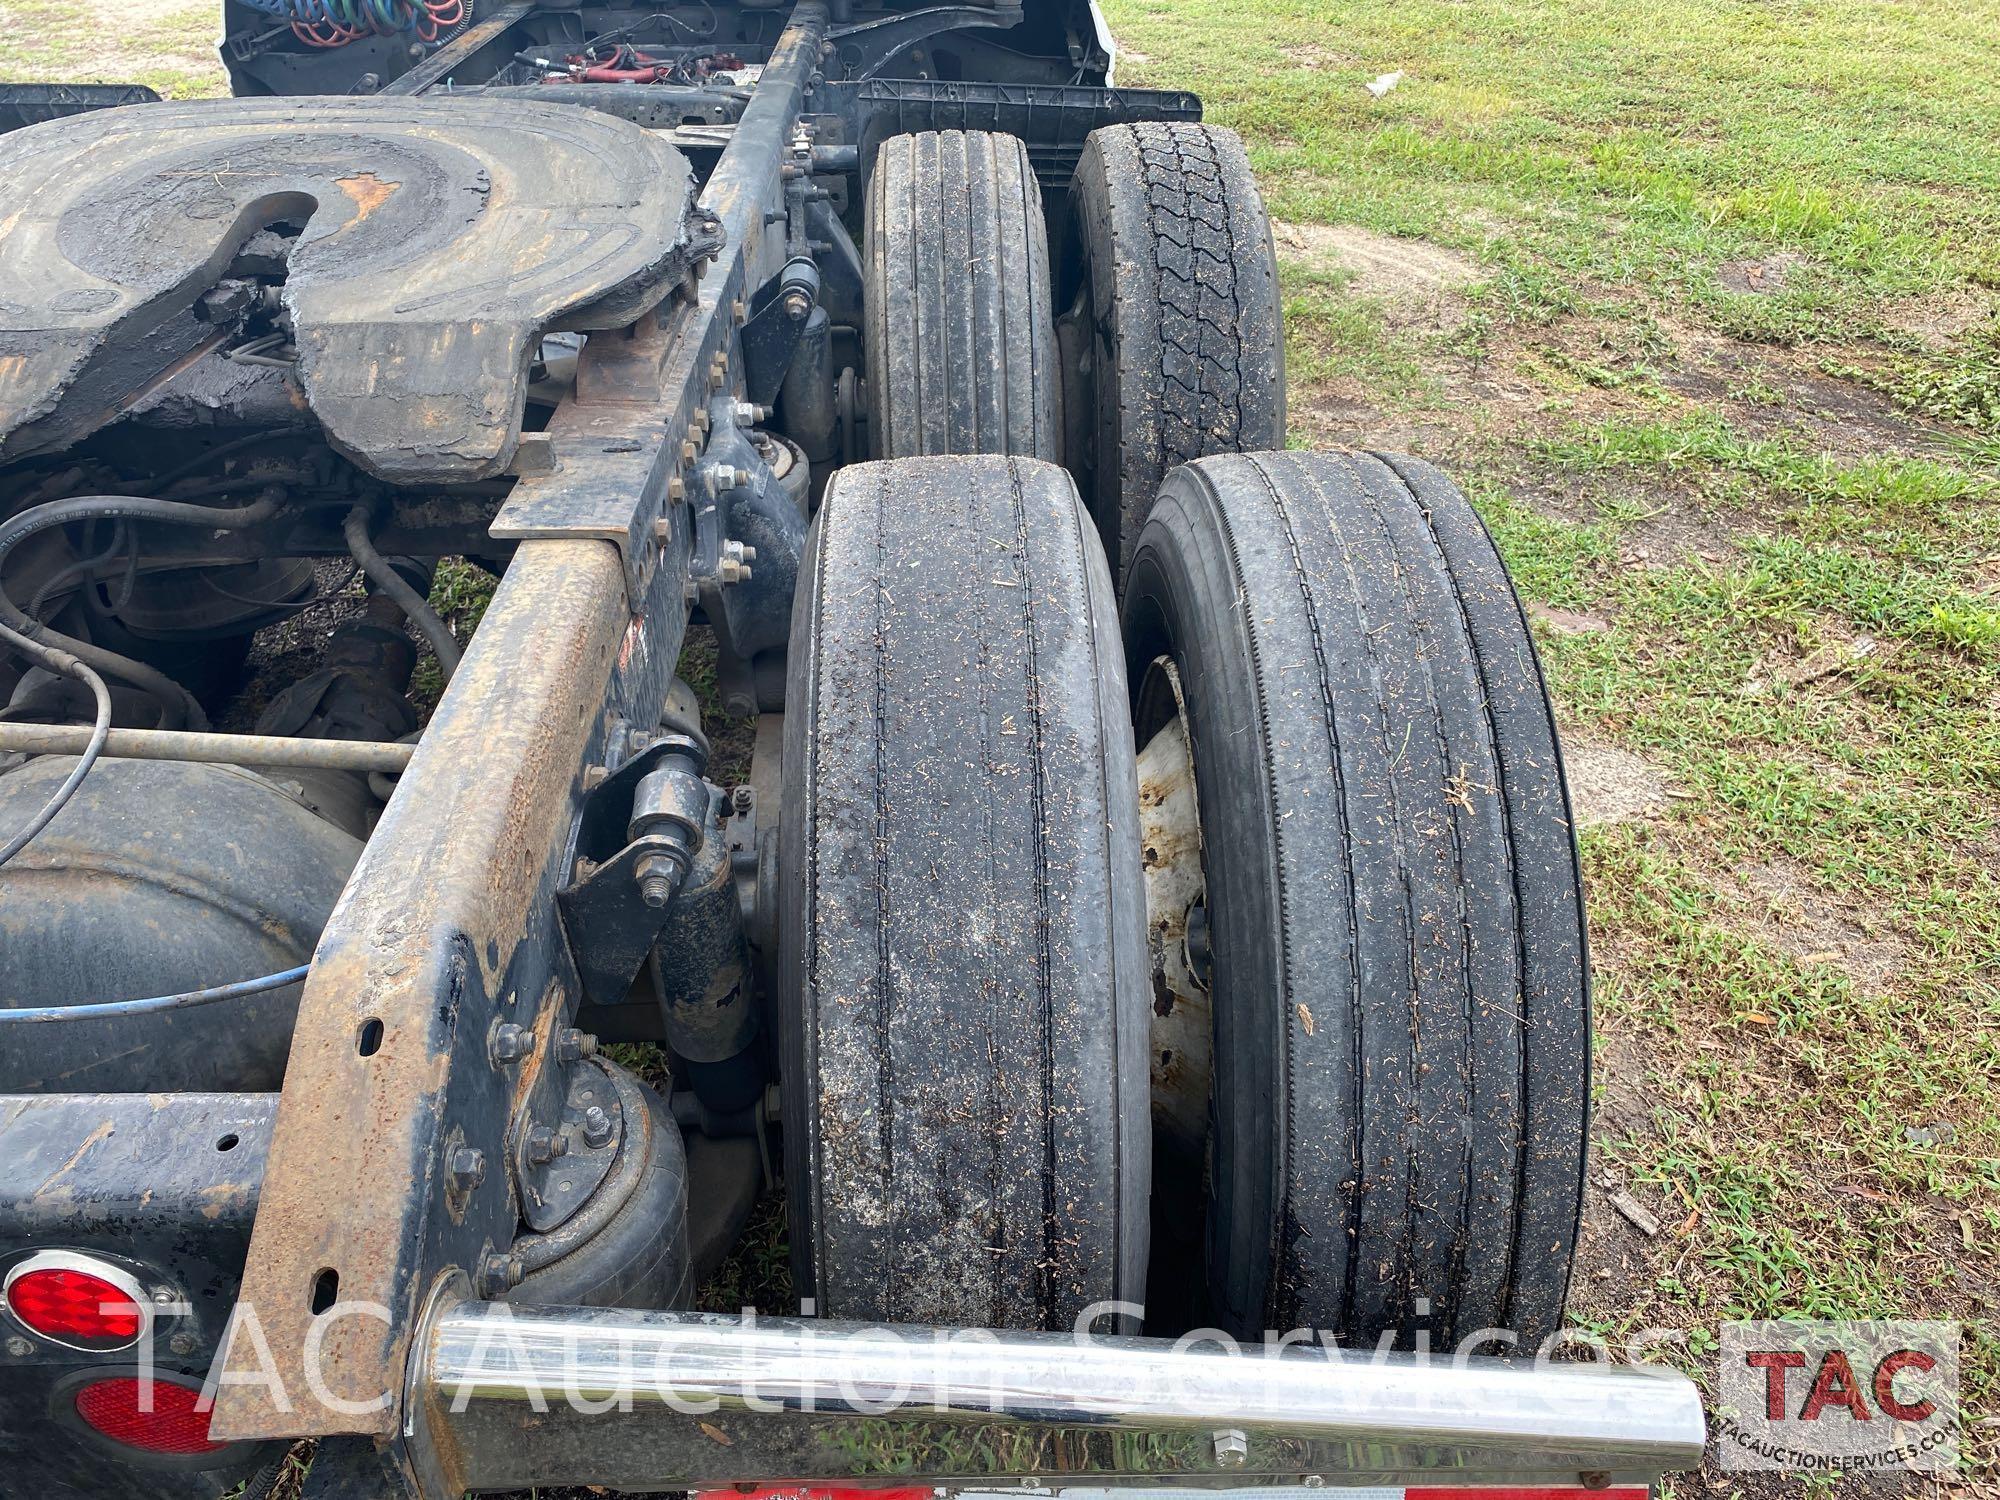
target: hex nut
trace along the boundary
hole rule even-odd
[[[505,1022],[496,1027],[492,1036],[491,1051],[495,1064],[510,1064],[519,1061],[528,1055],[532,1041],[532,1033],[517,1023]]]
[[[544,1125],[536,1125],[529,1130],[525,1139],[525,1157],[531,1165],[541,1165],[567,1153],[568,1147],[567,1137]]]
[[[497,1298],[518,1284],[524,1275],[525,1269],[520,1255],[493,1251],[483,1258],[479,1271],[477,1288],[480,1296],[487,1299]]]
[[[1215,1462],[1219,1468],[1239,1468],[1244,1466],[1247,1460],[1248,1449],[1246,1436],[1242,1430],[1233,1428],[1219,1431],[1214,1435],[1214,1446]]]
[[[558,1061],[572,1062],[595,1056],[599,1047],[596,1036],[575,1027],[568,1027],[559,1033],[557,1043]]]
[[[581,1131],[585,1144],[592,1149],[600,1148],[609,1143],[613,1134],[613,1124],[605,1110],[599,1106],[592,1105],[583,1112]]]
[[[477,1187],[483,1181],[486,1169],[484,1152],[475,1147],[458,1147],[451,1154],[448,1169],[450,1185],[454,1190],[465,1191]]]
[[[641,899],[648,908],[657,910],[665,907],[671,900],[679,880],[679,870],[672,860],[661,854],[651,854],[641,858],[633,868],[639,883]]]

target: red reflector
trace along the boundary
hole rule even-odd
[[[26,1327],[51,1339],[92,1348],[116,1348],[136,1341],[144,1326],[145,1312],[128,1292],[104,1277],[67,1266],[30,1270],[9,1279],[6,1292],[8,1308]]]
[[[209,1411],[196,1411],[200,1390],[155,1379],[150,1384],[150,1410],[141,1409],[145,1383],[134,1377],[116,1377],[93,1382],[77,1390],[74,1408],[81,1419],[102,1435],[124,1445],[149,1452],[171,1455],[195,1455],[213,1452],[226,1445],[208,1440]]]

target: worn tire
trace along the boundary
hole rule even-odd
[[[983,131],[940,131],[888,137],[878,149],[869,181],[864,235],[867,398],[873,452],[877,458],[986,453],[1055,459],[1060,375],[1055,351],[1047,237],[1038,182],[1019,138]]]
[[[1457,489],[1437,471],[1410,458],[1302,453],[1207,458],[1170,475],[1135,550],[1123,607],[1139,744],[1177,711],[1160,657],[1176,664],[1192,746],[1204,853],[1216,1040],[1207,1282],[1213,1317],[1236,1331],[1313,1326],[1361,1343],[1426,1326],[1439,1344],[1488,1326],[1540,1340],[1560,1319],[1575,1239],[1586,1140],[1589,1040],[1587,972],[1579,872],[1554,722],[1524,617],[1489,535]]]
[[[823,500],[794,612],[788,685],[779,903],[786,1157],[796,1286],[824,1315],[951,1325],[1065,1328],[1093,1300],[1141,1300],[1148,1238],[1148,984],[1132,735],[1108,569],[1067,474],[1052,465],[994,456],[873,462],[840,471]]]
[[[1090,338],[1075,340],[1083,366],[1070,378],[1068,462],[1088,502],[1121,582],[1162,479],[1172,467],[1212,453],[1284,448],[1286,420],[1282,307],[1270,226],[1240,138],[1231,130],[1200,124],[1155,122],[1099,128],[1084,143],[1071,188],[1071,234],[1081,283],[1064,289],[1064,303],[1086,317]]]

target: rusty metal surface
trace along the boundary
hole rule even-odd
[[[510,1172],[490,1170],[471,1192],[446,1182],[446,1145],[477,1146],[492,1163],[518,1156],[521,1130],[560,1104],[552,1055],[580,991],[554,894],[571,876],[571,838],[590,765],[617,766],[632,751],[632,730],[655,726],[683,640],[691,536],[687,474],[700,453],[694,413],[717,388],[730,388],[742,287],[770,274],[784,255],[782,236],[765,237],[764,215],[783,204],[782,170],[827,19],[823,3],[807,0],[796,10],[733,144],[710,179],[701,206],[727,229],[726,247],[693,296],[589,342],[576,393],[557,410],[537,474],[520,481],[493,534],[523,541],[329,925],[304,992],[241,1299],[256,1309],[261,1342],[239,1335],[226,1358],[234,1383],[223,1386],[211,1429],[220,1438],[358,1433],[399,1438],[405,1473],[428,1473],[447,1460],[402,1426],[399,1399],[419,1305],[444,1278],[479,1286],[486,1257],[513,1241],[519,1214]],[[504,1020],[532,1034],[527,1057],[496,1063],[491,1037]],[[357,1299],[387,1308],[388,1320],[341,1310]]]
[[[281,294],[294,326],[301,385],[334,444],[381,478],[407,483],[487,478],[508,466],[519,435],[530,341],[551,326],[600,330],[628,324],[685,276],[692,188],[687,159],[658,137],[609,116],[517,99],[442,100],[379,98],[308,100],[249,99],[135,106],[35,126],[0,139],[0,451],[15,455],[72,443],[188,354],[172,317],[217,276],[252,231],[306,217]]]
[[[241,1298],[255,1307],[291,1410],[283,1409],[271,1384],[229,1386],[217,1404],[214,1431],[236,1437],[392,1431],[395,1405],[343,1412],[316,1398],[305,1371],[315,1289],[388,1307],[393,1327],[367,1316],[328,1317],[318,1332],[326,1390],[358,1407],[399,1389],[415,1301],[435,1267],[475,1263],[483,1248],[511,1242],[517,1213],[506,1172],[489,1172],[457,1223],[445,1212],[441,1143],[452,1128],[499,1160],[514,1083],[489,1060],[488,1035],[502,1019],[530,1028],[545,1051],[576,989],[552,903],[585,766],[634,702],[660,702],[680,644],[679,612],[656,599],[649,631],[628,613],[616,550],[596,541],[523,544],[326,929],[301,1007]],[[238,1339],[230,1368],[257,1371],[258,1359]]]
[[[672,304],[615,336],[590,340],[579,360],[576,398],[557,412],[548,429],[554,467],[519,481],[491,528],[498,539],[598,536],[620,546],[635,599],[645,586],[647,535],[675,478],[683,478],[696,446],[690,425],[712,389],[730,381],[729,355],[745,313],[746,289],[768,278],[785,258],[783,235],[765,233],[766,217],[784,204],[780,170],[827,27],[826,9],[818,0],[804,0],[781,35],[749,105],[699,199],[699,208],[719,225],[724,246],[691,304]]]

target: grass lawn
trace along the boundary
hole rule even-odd
[[[2000,1239],[2000,477],[2000,4],[1922,7],[1869,0],[1445,3],[1110,0],[1124,81],[1193,88],[1246,138],[1276,219],[1287,284],[1294,443],[1410,447],[1447,465],[1479,501],[1531,603],[1565,724],[1582,817],[1597,977],[1597,1142],[1573,1315],[1613,1339],[1649,1325],[1685,1329],[1688,1368],[1705,1378],[1715,1324],[1743,1316],[1896,1316],[1965,1319],[1967,1450],[1990,1478],[1996,1461],[1995,1262]],[[1613,1189],[1639,1200],[1661,1226],[1648,1236],[1610,1206]],[[1400,70],[1401,83],[1377,99],[1363,84]],[[1735,1487],[1713,1472],[1680,1492]]]
[[[1294,442],[1412,448],[1450,468],[1482,507],[1530,600],[1559,702],[1582,816],[1598,987],[1597,1142],[1572,1309],[1580,1324],[1616,1339],[1649,1325],[1684,1330],[1680,1357],[1704,1379],[1719,1320],[1780,1314],[1963,1319],[1967,1452],[1989,1481],[2000,1468],[2000,1354],[1989,1331],[2000,1253],[2000,285],[2000,3],[1893,0],[1396,0],[1106,0],[1126,82],[1199,89],[1213,119],[1243,131],[1275,217],[1286,280]],[[135,79],[181,95],[219,92],[212,5],[120,0],[118,28],[76,0],[0,0],[0,74]],[[1772,1490],[1714,1472],[1677,1481],[1681,1495]],[[1658,1220],[1648,1235],[1611,1206],[1617,1190]],[[1403,79],[1378,99],[1363,84],[1393,71]]]

